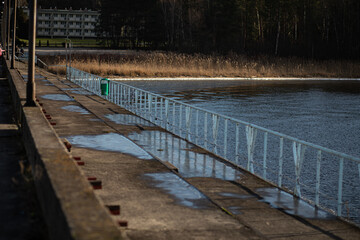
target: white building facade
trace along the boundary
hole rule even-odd
[[[37,15],[37,37],[62,38],[70,37],[73,38],[96,38],[95,28],[98,22],[100,12],[86,9],[82,10],[62,9],[43,9],[39,8]],[[25,10],[27,13],[29,12]]]

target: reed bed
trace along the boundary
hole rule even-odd
[[[251,57],[233,54],[226,56],[194,54],[187,54],[155,52],[136,52],[133,54],[122,55],[106,54],[95,55],[85,54],[77,54],[72,56],[72,66],[78,69],[94,74],[106,77],[131,77],[135,78],[146,77],[343,77],[356,78],[360,77],[360,61],[338,60],[308,60],[294,57],[290,58],[278,58],[265,56]],[[49,64],[65,65],[65,56],[51,57],[49,56],[42,59]],[[61,75],[65,73],[65,69],[57,67],[50,67],[50,70]]]

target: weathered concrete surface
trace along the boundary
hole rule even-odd
[[[102,189],[95,192],[104,204],[108,205],[119,204],[121,208],[121,215],[113,217],[114,221],[123,220],[128,221],[128,227],[122,227],[123,235],[131,239],[290,239],[358,239],[360,235],[359,229],[348,224],[333,218],[313,219],[290,214],[283,209],[274,208],[259,195],[259,189],[273,189],[271,185],[242,171],[240,178],[234,181],[227,181],[219,179],[198,177],[186,179],[179,177],[158,160],[154,159],[142,159],[134,155],[123,153],[126,142],[120,144],[116,140],[120,134],[124,135],[145,130],[152,130],[163,131],[159,128],[143,125],[131,125],[117,124],[109,120],[106,116],[113,113],[131,114],[123,109],[96,96],[87,94],[80,94],[70,90],[78,86],[38,68],[38,73],[46,77],[48,81],[38,80],[37,96],[47,113],[51,115],[50,122],[57,123],[53,127],[60,137],[70,139],[73,145],[71,155],[80,157],[86,165],[80,167],[83,176],[92,176],[102,181]],[[72,97],[73,101],[50,100],[53,96],[48,94],[59,94]],[[87,114],[66,110],[68,106],[76,106],[88,110]],[[20,68],[21,74],[26,74],[25,68]],[[102,138],[106,143],[101,142]]]
[[[128,222],[128,226],[125,231],[126,237],[133,239],[263,239],[261,235],[246,227],[234,218],[225,213],[204,196],[199,203],[199,208],[193,208],[178,204],[176,199],[165,191],[154,186],[156,182],[147,178],[144,174],[153,173],[166,173],[175,176],[171,171],[158,161],[154,159],[148,160],[140,159],[135,156],[119,152],[98,150],[98,143],[94,143],[94,149],[76,147],[74,143],[71,152],[73,156],[78,156],[86,163],[81,168],[85,176],[93,176],[102,181],[102,190],[95,191],[106,205],[120,204],[121,208],[121,216],[114,216],[114,220],[124,220]],[[53,77],[49,76],[48,80],[56,86],[43,85],[39,82],[37,95],[46,112],[51,115],[51,121],[56,123],[54,128],[60,137],[70,139],[74,136],[97,136],[109,133],[120,133],[124,134],[141,130],[136,126],[118,126],[118,130],[111,127],[110,122],[102,119],[106,115],[116,112],[125,113],[126,111],[95,96],[90,96],[75,94],[63,89],[77,87],[71,84],[67,85]],[[50,94],[65,94],[66,91],[76,101],[56,101],[47,99]],[[92,114],[81,114],[62,109],[70,105],[76,105],[87,109]],[[96,114],[102,115],[100,119]],[[179,177],[176,181],[181,181]],[[155,127],[146,127],[150,129]]]
[[[22,239],[46,239],[47,232],[41,219],[41,213],[38,213],[36,206],[36,197],[30,177],[27,173],[27,160],[18,127],[14,119],[14,113],[11,99],[10,88],[6,77],[3,72],[4,67],[0,64],[0,239],[9,239],[13,240]]]
[[[95,196],[92,188],[85,178],[81,173],[55,132],[45,118],[39,107],[22,107],[23,102],[25,83],[16,70],[10,70],[9,75],[12,85],[13,99],[17,114],[20,117],[24,144],[28,158],[31,164],[38,197],[41,205],[44,217],[48,227],[51,239],[120,239],[121,234],[116,225],[99,199]]]

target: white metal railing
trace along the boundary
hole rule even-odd
[[[101,96],[100,80],[103,78],[67,66],[67,75],[68,79],[86,89],[175,134],[207,150],[224,159],[251,172],[276,185],[287,190],[318,207],[326,208],[337,215],[359,223],[360,213],[359,185],[360,181],[360,158],[352,156],[307,142],[293,137],[246,122],[197,107],[115,81],[109,81],[109,96]]]

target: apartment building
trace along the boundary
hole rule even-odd
[[[99,18],[101,12],[86,9],[82,10],[64,9],[43,9],[39,8],[37,15],[37,36],[41,37],[58,38],[64,38],[68,37],[77,38],[95,38],[96,36],[95,28]],[[23,11],[29,14],[29,12],[27,9]]]

